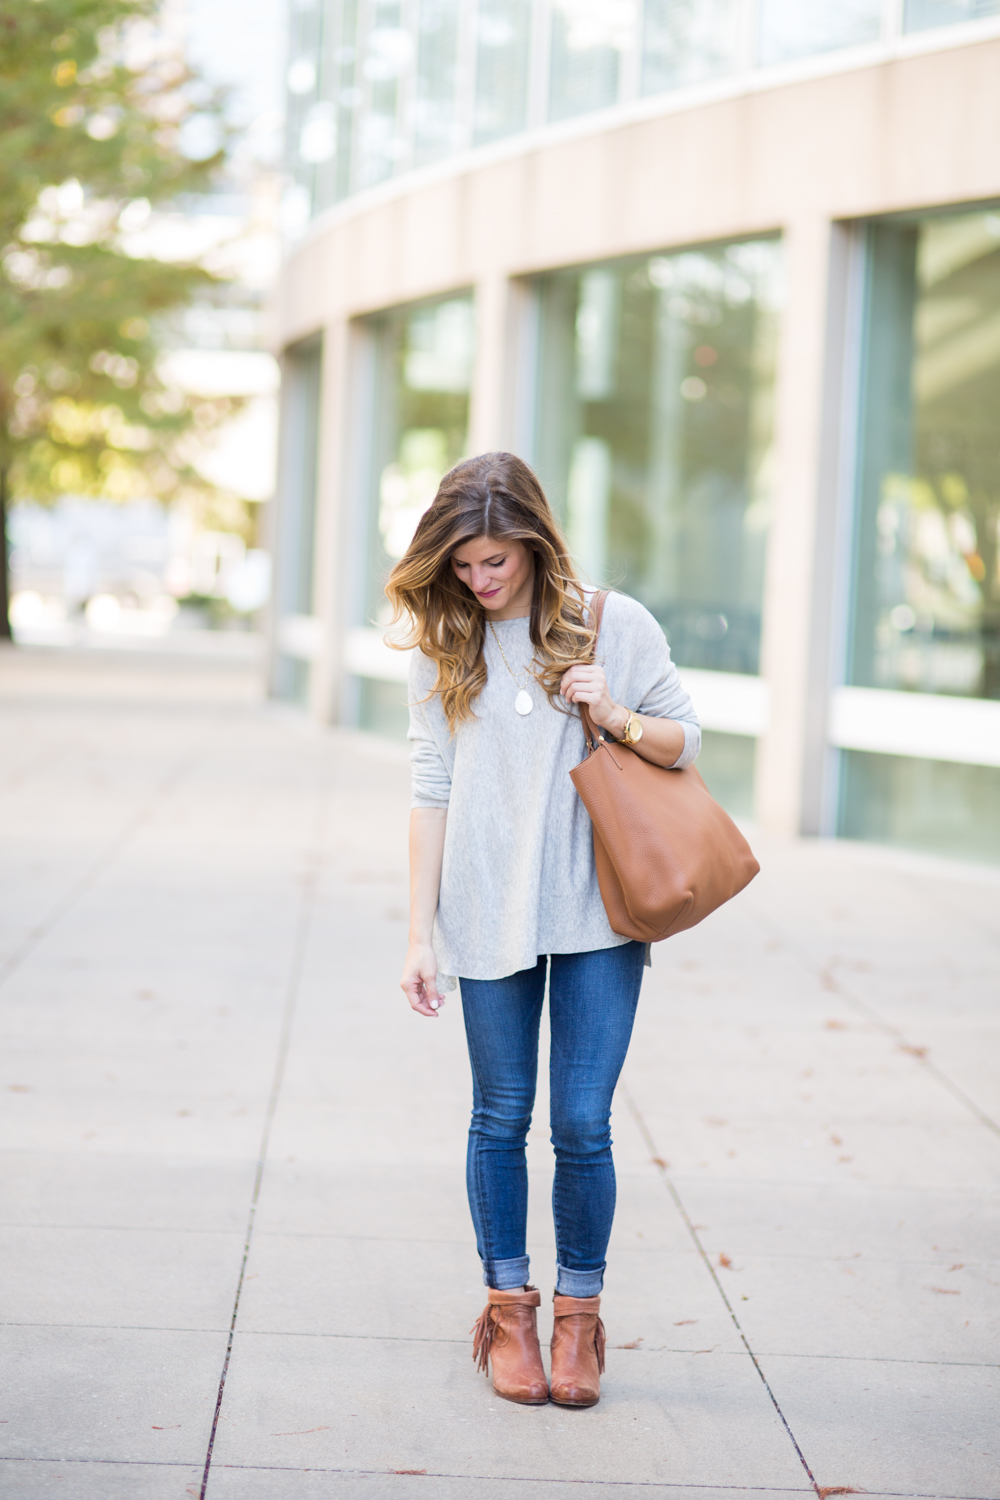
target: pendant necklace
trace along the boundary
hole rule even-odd
[[[488,621],[491,632],[499,650],[505,666],[519,690],[514,701],[515,712],[524,717],[532,712],[533,705],[532,699],[525,686],[522,686],[510,666],[498,636],[493,627],[492,621]]]

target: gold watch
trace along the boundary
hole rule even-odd
[[[628,746],[633,746],[642,738],[643,726],[635,713],[630,711],[622,733],[622,742]]]

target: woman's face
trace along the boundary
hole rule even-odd
[[[534,578],[534,561],[532,552],[520,541],[499,541],[482,537],[461,544],[452,554],[451,563],[457,577],[476,597],[485,610],[498,619],[526,616],[530,613]]]

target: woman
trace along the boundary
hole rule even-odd
[[[412,623],[410,685],[413,792],[410,839],[412,924],[402,986],[414,1011],[435,1018],[457,976],[474,1079],[466,1182],[489,1301],[475,1329],[474,1353],[501,1397],[528,1404],[593,1405],[599,1398],[604,1332],[598,1312],[616,1195],[609,1125],[612,1097],[630,1039],[646,953],[643,945],[616,935],[608,925],[595,870],[590,819],[567,774],[583,758],[584,742],[576,704],[586,702],[597,724],[661,767],[689,765],[700,749],[700,730],[659,626],[640,603],[617,593],[607,598],[597,659],[585,594],[541,487],[528,465],[508,453],[492,453],[461,463],[446,476],[386,588],[397,614]],[[539,1293],[528,1284],[526,1142],[536,1087],[538,1035],[548,969],[551,1038],[551,1129],[556,1161],[553,1200],[557,1255],[550,1390],[542,1364],[536,1322]]]

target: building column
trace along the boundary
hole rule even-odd
[[[323,334],[315,519],[313,538],[313,615],[320,623],[317,651],[311,665],[309,689],[309,712],[322,722],[336,722],[340,716],[343,675],[343,647],[346,613],[344,581],[349,503],[346,447],[349,429],[349,390],[350,324],[342,319],[325,326]]]
[[[770,703],[768,729],[758,742],[755,801],[757,818],[764,827],[790,835],[819,832],[827,751],[826,718],[831,684],[831,635],[837,548],[836,529],[843,468],[840,462],[846,277],[846,233],[817,213],[790,221],[785,230],[786,288],[778,366],[775,427],[778,476],[765,573],[761,672],[768,682]]]
[[[510,372],[510,282],[501,274],[491,274],[477,282],[474,291],[475,326],[475,349],[469,420],[468,453],[473,455],[505,448],[511,443],[509,378]]]

